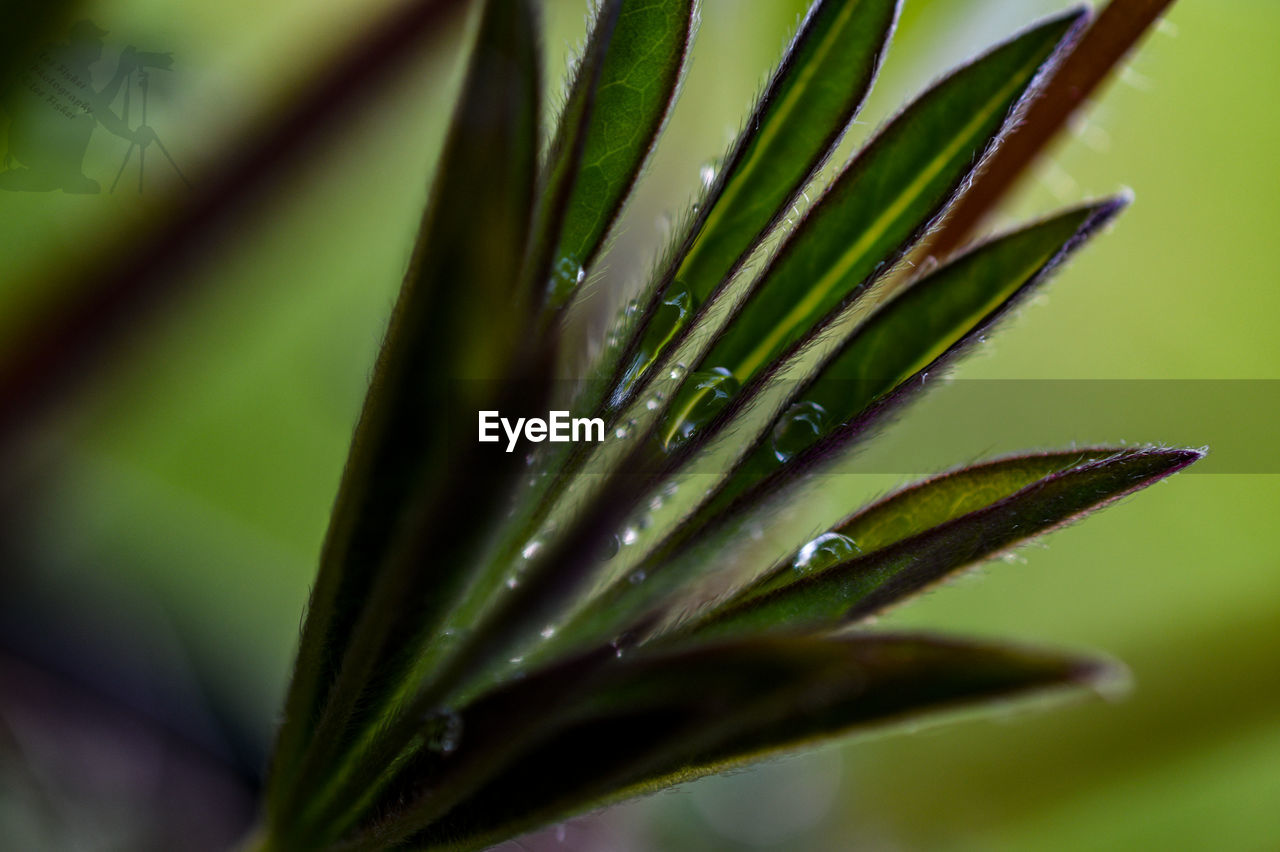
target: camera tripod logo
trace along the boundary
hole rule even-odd
[[[114,193],[136,153],[137,191],[142,193],[147,172],[147,152],[153,145],[184,185],[191,186],[154,130],[147,123],[149,80],[151,71],[166,71],[172,68],[172,54],[141,52],[130,46],[121,52],[111,79],[101,90],[94,87],[91,67],[102,61],[106,31],[86,20],[71,25],[64,41],[46,46],[6,93],[0,94],[0,108],[9,115],[7,142],[0,178],[0,190],[32,192],[101,193],[101,184],[83,173],[84,158],[94,132],[99,126],[130,143],[109,190]],[[137,125],[131,126],[133,101],[138,101]],[[122,101],[119,115],[114,108],[117,99]]]

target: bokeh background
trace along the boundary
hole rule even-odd
[[[1280,561],[1275,549],[1280,480],[1273,440],[1280,404],[1280,238],[1279,5],[1269,0],[1183,0],[1020,192],[1009,213],[1021,217],[1129,185],[1137,203],[956,377],[1006,388],[989,425],[957,425],[931,400],[885,439],[962,452],[943,461],[1072,441],[1154,441],[1211,446],[1210,461],[1027,550],[1017,563],[996,563],[896,611],[883,623],[1105,652],[1127,663],[1134,681],[1128,695],[855,740],[583,818],[508,848],[672,850],[1280,849]],[[219,232],[210,260],[172,284],[180,297],[142,323],[4,462],[8,470],[0,639],[0,846],[16,849],[218,848],[251,816],[245,786],[262,767],[351,428],[423,203],[459,74],[465,27],[454,27],[392,84],[375,92],[307,158],[282,166],[272,193]],[[110,31],[98,73],[106,82],[123,47],[174,52],[173,70],[152,72],[149,122],[191,179],[271,114],[353,33],[394,5],[388,0],[167,2],[121,0],[88,5],[85,15]],[[686,88],[593,297],[612,304],[637,284],[703,165],[722,151],[805,6],[801,0],[706,0]],[[106,193],[128,143],[98,129],[83,170],[104,184],[102,195],[0,192],[0,345],[68,296],[54,285],[59,267],[160,217],[176,178],[153,154],[141,196],[132,165],[116,194]],[[976,50],[1063,4],[1055,0],[909,0],[880,84],[849,141],[863,139],[915,89]],[[825,479],[812,510],[840,514],[916,470],[888,461]],[[547,76],[553,99],[585,21],[584,0],[546,0]],[[1062,425],[1033,401],[1051,379],[1111,401],[1111,413]]]

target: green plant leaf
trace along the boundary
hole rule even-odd
[[[587,606],[583,624],[570,623],[562,633],[567,642],[587,623],[596,623],[595,631],[613,620],[637,617],[645,609],[673,600],[679,587],[689,581],[679,556],[717,533],[733,535],[732,520],[766,500],[775,500],[804,481],[799,474],[866,432],[872,423],[892,408],[874,405],[899,388],[919,389],[973,339],[987,333],[996,322],[1124,207],[1126,200],[1121,198],[1073,209],[979,245],[962,256],[908,284],[871,314],[792,392],[778,417],[759,436],[734,468],[636,568],[648,578],[638,587],[620,578]]]
[[[1072,209],[980,244],[955,260],[906,285],[872,313],[789,398],[787,406],[703,510],[716,512],[792,460],[800,460],[806,450],[867,412],[874,402],[910,381],[921,381],[974,337],[985,334],[1035,286],[1041,285],[1077,249],[1114,219],[1129,203],[1125,196]]]
[[[949,205],[1007,123],[1055,52],[1081,25],[1088,13],[1078,9],[1040,24],[952,74],[923,94],[858,154],[779,251],[708,351],[702,355],[672,407],[660,435],[669,447],[707,425],[695,415],[716,392],[703,377],[719,374],[718,388],[734,388],[757,378],[833,319],[897,261]]]
[[[457,851],[479,849],[504,838],[614,801],[747,764],[778,752],[879,724],[1047,689],[1096,684],[1111,672],[1104,664],[1037,652],[906,635],[830,638],[783,638],[625,657],[591,677],[551,686],[561,673],[535,674],[488,696],[460,715],[458,748],[449,758],[464,762],[468,736],[479,742],[509,737],[510,707],[525,705],[525,695],[559,691],[559,709],[529,723],[539,733],[521,739],[515,760],[492,774],[488,782],[410,842],[408,848]],[[353,850],[383,848],[421,820],[394,813]]]
[[[591,266],[622,209],[662,129],[675,98],[686,63],[694,24],[695,0],[623,0],[617,10],[608,2],[602,8],[571,90],[557,138],[571,138],[575,133],[571,122],[583,120],[575,107],[599,74],[577,171],[557,252],[550,301],[553,308],[565,305],[583,279],[577,273]],[[598,70],[590,59],[599,41],[611,28],[611,36]],[[607,24],[609,14],[617,14],[616,26]]]
[[[962,568],[993,556],[1058,527],[1181,470],[1204,456],[1197,450],[1120,449],[1108,454],[1102,449],[996,462],[922,483],[854,515],[831,530],[851,543],[829,564],[786,561],[723,604],[677,630],[679,636],[701,640],[743,633],[828,629],[869,616]],[[1062,462],[1066,466],[1023,485],[1033,476]],[[860,554],[857,535],[863,535],[868,544]],[[901,515],[889,522],[889,513]]]
[[[391,321],[357,431],[322,554],[320,572],[312,594],[273,768],[269,800],[278,819],[286,802],[303,794],[317,778],[297,771],[305,748],[311,746],[310,762],[321,765],[349,740],[342,735],[357,704],[376,711],[371,693],[397,687],[393,676],[404,669],[385,657],[390,647],[399,661],[411,650],[397,643],[396,627],[430,624],[429,614],[461,580],[467,563],[440,558],[430,571],[402,563],[388,573],[387,557],[402,539],[418,540],[424,528],[449,530],[455,550],[467,543],[460,531],[484,529],[486,505],[501,499],[501,475],[486,483],[477,505],[458,506],[453,484],[475,478],[470,452],[460,459],[447,438],[475,427],[472,413],[512,387],[494,388],[496,378],[513,375],[510,364],[522,362],[519,329],[526,316],[517,286],[530,222],[536,166],[539,79],[535,19],[529,1],[492,0],[485,7],[475,47],[406,280]],[[441,428],[441,413],[452,411],[457,423]],[[434,585],[429,601],[409,592]],[[535,387],[530,382],[514,382],[518,395]],[[422,610],[403,606],[408,599],[420,601]],[[328,736],[314,737],[322,723]]]
[[[641,329],[630,340],[630,349],[617,353],[606,373],[629,362],[632,379],[688,330],[695,303],[671,295],[686,282],[695,282],[692,299],[704,306],[765,233],[787,209],[836,144],[865,99],[889,39],[898,6],[896,0],[825,0],[813,6],[721,167],[718,178],[706,190],[694,215],[651,292],[648,331]],[[589,454],[589,447],[574,445],[559,450],[549,472],[493,562],[492,575],[501,576],[528,537],[542,523]],[[608,416],[608,390],[620,381],[620,375],[591,379],[574,408]],[[577,262],[569,261],[557,275],[562,279],[577,278]],[[478,604],[461,617],[473,619]]]
[[[824,0],[813,5],[747,121],[703,196],[685,233],[648,298],[642,321],[619,359],[619,372],[611,383],[620,387],[613,403],[616,408],[662,355],[679,343],[764,236],[777,223],[830,154],[865,101],[886,50],[900,4],[898,0]]]
[[[583,53],[575,69],[574,80],[559,118],[555,135],[540,174],[523,287],[536,291],[537,306],[541,308],[546,298],[557,299],[561,289],[576,287],[585,278],[585,270],[569,258],[557,265],[554,257],[564,233],[565,222],[582,165],[585,146],[593,128],[591,121],[608,51],[624,0],[606,0],[599,7]]]
[[[1058,136],[1069,121],[1125,58],[1140,39],[1172,4],[1173,0],[1111,0],[1052,71],[1039,96],[988,163],[936,233],[930,235],[930,251],[937,257],[949,256],[1029,172],[1030,168]]]

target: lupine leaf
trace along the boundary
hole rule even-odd
[[[855,158],[762,276],[763,280],[718,345],[738,334],[747,336],[742,318],[758,316],[753,304],[771,304],[777,298],[806,299],[815,286],[821,291],[824,278],[848,284],[856,297],[875,272],[876,262],[863,257],[873,243],[880,259],[910,243],[925,225],[946,206],[983,151],[990,146],[1013,108],[1062,41],[1086,14],[1078,10],[1036,26],[948,77],[924,94]],[[664,594],[676,581],[670,578],[663,582],[644,582],[638,592],[623,579],[617,582],[578,619],[572,619],[556,645],[572,642],[580,630],[598,641],[601,631],[616,628],[618,617],[641,618],[648,614],[640,607]],[[688,441],[677,440],[709,384],[694,380],[709,373],[694,373],[674,401],[665,421],[655,425],[660,444],[672,450],[674,463],[727,422],[726,415],[743,402],[744,391],[711,420],[711,426]],[[587,571],[582,560],[559,552],[547,560],[559,573],[556,583],[542,582],[525,593],[545,595],[547,610],[553,597],[572,597]],[[675,535],[678,541],[661,544],[650,567],[659,568],[674,548],[699,532],[703,518],[692,518]],[[600,516],[585,515],[577,520],[585,543],[597,534],[586,528],[607,525],[605,512],[623,516],[629,509],[599,505]],[[622,466],[624,478],[632,476],[627,468],[654,469],[647,456],[651,443],[645,440]],[[835,278],[820,275],[820,263],[866,265],[864,272],[848,271]],[[611,495],[617,503],[641,499],[636,480],[629,495],[620,484]],[[785,304],[759,320],[771,322],[788,313]],[[904,206],[896,216],[877,215],[885,204]],[[514,636],[519,617],[512,614],[506,631]],[[874,241],[859,235],[869,226],[876,234]],[[583,547],[571,537],[564,550]],[[845,239],[855,240],[851,255],[847,250]],[[939,146],[956,150],[939,157]],[[759,341],[764,333],[758,328],[752,340]],[[701,361],[711,364],[715,349]],[[760,302],[760,293],[774,293]]]
[[[473,795],[411,841],[409,848],[458,852],[482,848],[498,840],[610,802],[743,765],[786,749],[887,722],[1042,690],[1095,683],[1109,673],[1106,665],[1037,652],[906,635],[832,638],[784,638],[649,655],[641,653],[564,690],[561,710],[542,720],[540,736],[522,742],[523,752]],[[547,689],[535,675],[495,693],[461,715],[459,749],[449,758],[463,760],[468,734],[481,741],[506,737],[510,706],[522,706],[524,692]],[[377,849],[408,827],[391,814],[380,833],[370,833],[368,845],[352,844],[353,849]]]
[[[945,78],[915,101],[857,155],[780,250],[709,350],[702,356],[671,409],[661,437],[669,444],[699,425],[692,415],[710,394],[697,380],[716,371],[738,386],[756,377],[863,293],[874,279],[893,265],[943,211],[995,141],[1009,117],[1057,49],[1082,23],[1088,12],[1075,10],[1040,24]]]
[[[708,188],[681,244],[668,261],[651,297],[648,329],[639,329],[613,366],[628,375],[628,386],[661,352],[676,344],[694,310],[693,302],[665,305],[678,281],[691,284],[694,301],[705,303],[776,220],[783,214],[829,153],[865,99],[890,36],[898,5],[897,0],[824,0],[812,8],[722,165],[719,178]],[[574,444],[559,451],[551,476],[537,485],[537,491],[514,533],[495,559],[492,573],[499,577],[508,570],[505,564],[544,520],[589,453],[589,448]],[[607,390],[621,380],[620,374],[592,384],[576,407],[607,415]],[[557,286],[568,286],[567,278],[576,278],[576,262],[570,261],[558,275]],[[482,601],[459,616],[470,621]]]
[[[1024,119],[1016,126],[940,229],[930,237],[930,250],[938,257],[947,257],[1030,171],[1031,167],[1057,137],[1070,120],[1124,59],[1140,39],[1172,4],[1173,0],[1111,0],[1051,74],[1040,97],[1030,106]]]
[[[619,360],[617,404],[655,362],[681,339],[768,230],[779,221],[837,143],[867,97],[886,49],[900,5],[899,0],[822,0],[810,10],[743,129],[720,166],[717,177],[699,202],[699,209],[649,297],[642,323]]]
[[[978,330],[984,332],[1089,238],[1110,222],[1129,202],[1121,197],[1073,209],[981,244],[961,257],[908,285],[876,310],[788,400],[788,406],[705,508],[717,511],[841,425],[853,421],[881,397],[927,370],[953,347]]]
[[[556,257],[551,305],[562,306],[580,283],[577,270],[590,268],[624,204],[660,132],[673,103],[686,62],[694,23],[694,0],[623,0],[603,61],[577,175]],[[569,96],[571,105],[590,82],[591,63],[582,63]],[[605,28],[601,24],[613,5],[605,2],[592,36],[599,39]],[[584,56],[590,56],[594,46],[589,42]],[[566,111],[565,120],[574,120],[571,111]]]
[[[541,308],[546,298],[557,298],[557,288],[576,286],[585,274],[576,263],[561,264],[564,268],[556,268],[554,256],[562,239],[568,236],[564,231],[565,221],[572,209],[573,192],[579,177],[587,142],[593,128],[591,120],[610,44],[624,0],[606,0],[599,7],[585,48],[575,70],[574,79],[558,121],[556,133],[540,174],[525,272],[524,287],[535,291],[536,305]]]
[[[530,221],[536,165],[539,84],[536,29],[531,3],[491,0],[485,8],[475,47],[406,280],[393,316],[356,433],[323,552],[319,575],[312,594],[273,768],[270,802],[276,807],[305,789],[305,779],[293,775],[324,711],[342,732],[353,704],[369,686],[360,675],[384,652],[390,625],[374,599],[386,596],[386,556],[425,505],[437,508],[440,519],[460,514],[421,490],[424,483],[447,490],[458,462],[447,439],[459,430],[440,427],[440,412],[474,410],[492,390],[492,378],[508,373],[521,317],[517,287]],[[368,655],[355,666],[346,656],[361,626],[382,635],[362,637]],[[319,747],[333,749],[346,740],[319,740]],[[472,525],[485,515],[467,506]],[[448,578],[434,578],[443,589],[450,585]]]
[[[1099,451],[1086,451],[1084,463],[1052,473],[989,505],[958,515],[915,534],[897,540],[876,520],[888,509],[874,506],[832,529],[841,535],[866,531],[887,541],[872,551],[799,573],[789,563],[781,564],[759,582],[678,632],[701,640],[743,633],[827,629],[868,616],[961,568],[996,555],[1177,472],[1203,456],[1196,450],[1118,450],[1107,458],[1092,459]],[[917,505],[924,514],[939,513],[939,505],[931,504],[935,491],[992,477],[995,494],[1010,487],[1010,464],[999,463],[963,474],[964,480],[937,479],[895,497],[894,511],[909,512]],[[957,501],[958,508],[970,508],[966,500]]]
[[[621,579],[590,604],[588,620],[598,622],[637,615],[671,595],[686,581],[675,558],[693,542],[728,529],[740,506],[753,506],[753,498],[768,499],[802,481],[795,472],[824,441],[848,441],[869,426],[865,415],[875,401],[904,383],[921,384],[915,377],[933,368],[937,362],[986,330],[1124,206],[1123,198],[1071,210],[987,242],[910,284],[873,313],[791,394],[787,407],[729,474],[636,568],[648,577],[639,588]],[[572,623],[563,631],[565,642],[576,632]]]

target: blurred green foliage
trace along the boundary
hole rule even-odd
[[[136,616],[158,607],[216,693],[265,738],[279,704],[307,590],[369,368],[404,267],[457,79],[457,35],[364,109],[317,157],[280,176],[279,191],[224,235],[213,262],[181,283],[192,295],[131,342],[123,358],[28,445],[27,466],[42,473],[31,510],[36,565],[28,581],[71,608],[109,605],[142,638],[162,620]],[[997,564],[892,614],[889,624],[1106,650],[1131,666],[1135,690],[1121,703],[1092,702],[1000,723],[969,721],[907,736],[881,737],[625,807],[607,817],[635,849],[751,849],[726,829],[736,812],[790,813],[796,788],[827,803],[782,832],[754,834],[775,849],[1273,849],[1280,838],[1280,565],[1270,534],[1280,502],[1280,476],[1191,472],[1027,551],[1025,564]],[[1122,222],[1052,283],[1048,305],[1032,305],[995,339],[996,353],[963,365],[960,379],[1280,379],[1280,311],[1277,173],[1280,7],[1266,0],[1181,4],[1018,198],[1017,216],[1132,185],[1138,200]],[[151,122],[189,175],[277,103],[351,28],[391,3],[167,4],[122,0],[89,11],[112,34],[108,54],[127,45],[175,52],[175,70],[154,87]],[[686,90],[589,307],[605,311],[643,278],[668,216],[664,200],[697,184],[699,168],[722,149],[804,4],[798,0],[707,0]],[[0,290],[0,338],[61,295],[25,285],[84,245],[114,238],[149,209],[134,193],[94,196],[0,193],[0,244],[12,273]],[[1061,3],[911,0],[864,121],[878,121],[940,69]],[[1220,434],[1080,434],[1080,441],[1269,442],[1274,430],[1260,398],[1253,417],[1214,423]],[[837,517],[904,477],[852,473],[827,478],[808,506],[813,517]],[[552,86],[583,26],[580,0],[547,1]],[[99,130],[84,169],[108,185],[127,143]],[[1016,429],[1020,412],[1008,410],[1015,442],[991,452],[1055,444],[1061,436]]]

